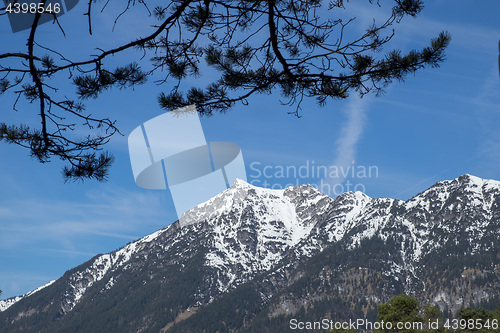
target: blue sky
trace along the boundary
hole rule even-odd
[[[483,178],[500,180],[500,81],[498,67],[498,53],[500,1],[488,0],[474,6],[464,1],[438,0],[425,2],[426,7],[417,19],[408,19],[396,27],[396,35],[389,47],[406,50],[423,47],[442,30],[448,30],[453,38],[447,52],[447,60],[437,69],[424,69],[409,77],[404,83],[393,83],[382,97],[366,96],[361,100],[353,94],[349,100],[329,102],[326,107],[319,107],[313,101],[304,103],[301,119],[288,114],[289,108],[281,105],[277,94],[252,97],[248,106],[237,105],[230,113],[201,119],[207,141],[225,141],[237,143],[241,147],[249,181],[278,188],[290,183],[328,183],[346,188],[347,181],[372,197],[391,197],[406,200],[439,180],[456,178],[466,172]],[[128,155],[127,136],[134,128],[163,112],[156,103],[157,94],[167,88],[156,86],[151,80],[146,85],[130,90],[110,90],[98,99],[87,103],[88,109],[97,114],[103,112],[115,119],[124,136],[114,138],[107,148],[117,157],[108,182],[63,183],[59,161],[42,165],[29,158],[27,150],[0,142],[0,172],[2,189],[0,193],[0,289],[4,290],[3,298],[20,295],[61,276],[67,270],[84,262],[97,254],[109,252],[176,221],[175,209],[168,191],[143,190],[135,185]],[[81,3],[60,19],[68,37],[63,37],[54,25],[46,24],[40,27],[40,35],[46,44],[59,43],[67,54],[75,58],[94,53],[87,45],[107,48],[121,44],[133,37],[148,34],[149,28],[139,16],[125,15],[112,33],[112,6],[94,19],[94,29],[108,32],[91,37],[86,35],[85,5]],[[316,177],[280,178],[279,168],[297,169],[306,165],[367,168],[378,171],[364,177]],[[1,120],[10,123],[38,124],[33,106],[21,102],[16,113],[12,108],[13,96],[2,96]],[[0,18],[0,53],[24,50],[28,32],[11,34],[6,16]],[[357,17],[352,29],[364,29],[379,12],[376,6],[359,5],[348,3],[349,13]],[[112,57],[111,63],[120,64],[136,54]],[[209,82],[210,76],[205,76],[196,82]],[[262,176],[265,166],[268,177]],[[70,86],[67,94],[74,93]]]

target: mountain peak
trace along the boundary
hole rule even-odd
[[[500,186],[500,181],[495,180],[491,179],[487,179],[475,176],[476,175],[466,174],[460,176],[450,181],[457,181],[463,183],[467,183],[475,185],[481,187],[485,185],[493,185]]]
[[[474,184],[475,185],[481,187],[486,181],[485,179],[469,174],[465,174],[457,178],[458,181],[463,181]]]
[[[247,188],[252,186],[254,186],[244,180],[239,178],[236,178],[233,183],[230,187],[231,188]]]

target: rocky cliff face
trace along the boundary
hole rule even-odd
[[[497,299],[500,288],[500,182],[465,175],[453,180],[440,182],[405,202],[394,199],[371,198],[359,192],[343,194],[333,200],[307,185],[279,190],[261,189],[238,180],[227,190],[187,212],[180,221],[111,253],[97,256],[88,262],[69,271],[54,283],[24,297],[3,301],[0,316],[0,331],[74,332],[76,327],[88,332],[94,325],[109,332],[138,331],[196,331],[196,324],[204,318],[221,329],[241,331],[264,328],[263,321],[277,322],[293,315],[338,317],[344,320],[356,316],[374,316],[375,305],[399,293],[411,294],[422,300],[434,302],[444,310],[453,312],[462,306]]]

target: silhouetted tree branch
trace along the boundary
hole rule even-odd
[[[173,0],[150,11],[145,1],[139,1],[158,22],[149,35],[139,38],[131,37],[129,42],[82,60],[69,59],[60,51],[37,44],[38,13],[35,17],[27,43],[27,53],[11,52],[0,55],[0,95],[10,91],[17,95],[16,103],[22,97],[39,105],[40,128],[0,123],[0,139],[28,148],[33,156],[41,162],[48,162],[54,156],[69,162],[63,173],[66,180],[93,178],[99,180],[105,180],[113,157],[105,152],[98,153],[114,134],[119,133],[114,121],[105,116],[95,117],[86,111],[83,101],[97,98],[105,91],[113,87],[128,88],[144,83],[153,73],[163,73],[163,78],[158,84],[168,84],[171,88],[158,96],[159,107],[169,110],[195,103],[200,113],[206,115],[229,110],[237,102],[246,103],[249,96],[280,91],[284,104],[293,107],[291,113],[298,116],[303,98],[315,98],[321,106],[331,99],[345,99],[353,91],[362,95],[373,91],[378,94],[394,80],[402,81],[409,74],[428,66],[437,67],[444,59],[444,51],[450,40],[449,34],[443,31],[426,47],[403,54],[399,49],[380,54],[381,48],[393,38],[394,32],[389,28],[407,16],[415,16],[424,8],[421,0],[396,0],[386,20],[378,25],[374,23],[358,36],[346,32],[356,19],[333,18],[348,2],[341,0],[332,1],[252,0]],[[57,73],[68,73],[76,94],[76,99],[56,97],[57,88],[49,84]],[[216,70],[220,76],[206,87],[193,87],[184,92],[180,87],[185,78],[201,75],[204,70]],[[143,56],[112,69],[104,61],[110,56],[133,49],[141,51]],[[91,15],[99,14],[95,9],[96,1],[90,0],[86,5],[89,35],[93,33]],[[74,139],[70,133],[83,125],[90,134],[82,139]],[[136,5],[135,1],[129,0],[124,11],[116,15],[115,24],[122,15]],[[147,71],[142,69],[147,62],[153,68]],[[365,5],[380,6],[372,1]]]

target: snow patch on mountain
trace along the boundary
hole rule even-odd
[[[195,221],[188,221],[184,226],[200,223],[204,221],[213,227],[211,241],[214,250],[209,252],[206,256],[206,265],[217,269],[221,276],[218,280],[218,289],[222,292],[235,285],[245,281],[256,273],[265,271],[270,269],[281,260],[287,251],[309,236],[315,225],[312,214],[306,210],[318,204],[325,196],[308,185],[292,187],[282,190],[275,190],[259,188],[237,179],[230,188],[207,202],[189,211],[186,216],[192,217]],[[213,205],[218,205],[214,210]]]
[[[28,297],[45,288],[49,286],[55,282],[55,280],[53,280],[48,283],[29,292],[21,296],[18,296],[14,297],[4,300],[0,300],[0,312],[4,311],[8,308],[22,299]]]
[[[169,228],[168,227],[155,232],[125,246],[117,251],[111,253],[98,256],[89,267],[82,271],[78,271],[72,274],[69,278],[69,283],[65,292],[63,303],[63,310],[66,312],[72,310],[90,287],[105,277],[107,273],[125,265],[129,261],[132,256],[144,247],[146,243],[150,243],[157,238]],[[106,285],[106,289],[111,288],[116,281],[112,278]]]

